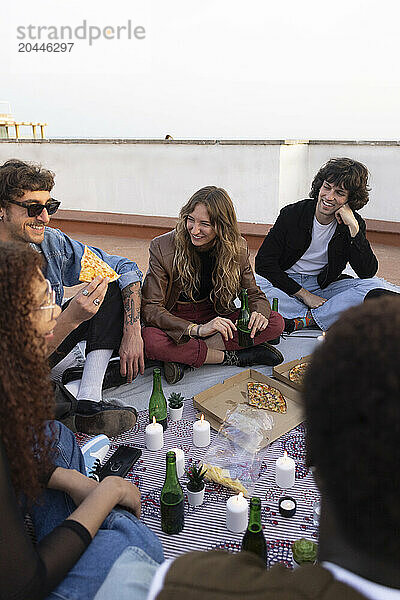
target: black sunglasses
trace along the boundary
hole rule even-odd
[[[18,205],[27,209],[28,215],[30,217],[36,217],[40,215],[45,208],[47,212],[50,215],[54,214],[58,209],[61,203],[61,202],[51,198],[44,204],[36,203],[38,202],[33,203],[21,202],[14,200],[9,200],[9,203],[13,204]]]

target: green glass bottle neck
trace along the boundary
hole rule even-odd
[[[173,457],[168,456],[168,452],[167,454],[166,467],[166,481],[170,482],[171,483],[175,482],[179,485],[178,477],[177,479],[176,463],[176,459],[175,452]]]
[[[154,371],[153,372],[153,393],[162,393],[161,378],[161,374],[160,370],[156,370]]]
[[[261,518],[261,504],[259,499],[254,499],[252,498],[250,502],[250,511],[248,525],[248,530],[252,533],[258,533],[262,531]]]
[[[241,292],[241,310],[247,311],[248,313],[248,296],[247,291],[246,289],[242,289]]]

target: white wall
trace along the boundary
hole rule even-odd
[[[15,157],[39,162],[56,173],[56,185],[54,196],[62,201],[62,208],[67,209],[176,217],[180,208],[197,189],[206,185],[217,185],[225,188],[232,197],[240,222],[273,223],[282,206],[308,196],[311,181],[319,167],[329,158],[337,156],[349,156],[366,164],[371,174],[371,201],[361,212],[365,218],[400,222],[400,205],[398,194],[400,179],[400,146],[386,145],[291,144],[245,143],[229,144],[219,143],[152,143],[82,142],[64,143],[53,141],[45,143],[18,143],[0,142],[0,162]]]

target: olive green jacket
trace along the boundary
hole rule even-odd
[[[329,571],[320,566],[307,565],[292,571],[281,565],[276,565],[267,571],[261,560],[248,552],[232,554],[222,551],[212,551],[210,552],[196,552],[185,554],[174,561],[166,574],[163,587],[155,600],[353,600],[366,600],[364,596],[349,586],[334,579]]]

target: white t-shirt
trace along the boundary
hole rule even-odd
[[[328,245],[335,232],[337,224],[336,218],[327,225],[320,224],[314,215],[311,243],[309,247],[299,260],[286,271],[287,274],[296,273],[307,275],[318,275],[328,262]]]

